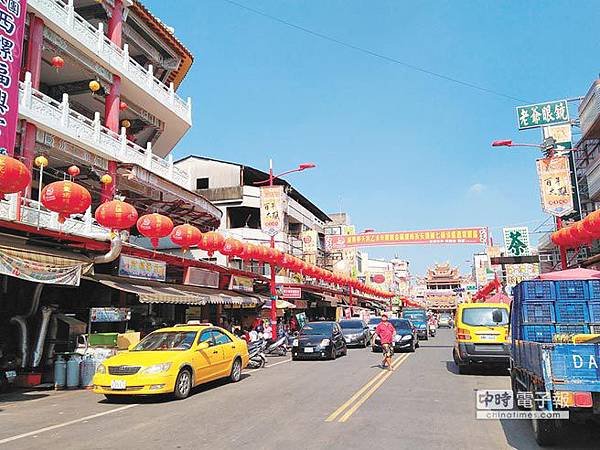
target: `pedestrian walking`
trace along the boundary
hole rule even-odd
[[[375,335],[379,336],[384,357],[381,366],[383,368],[388,368],[388,370],[392,370],[393,344],[394,338],[396,331],[394,327],[388,320],[388,316],[384,313],[381,318],[381,322],[377,326],[375,330]]]

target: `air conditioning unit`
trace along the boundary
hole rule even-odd
[[[582,139],[600,138],[600,79],[594,81],[580,105],[578,110],[579,112],[580,125],[582,133]]]

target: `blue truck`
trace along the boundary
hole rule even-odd
[[[589,420],[600,421],[600,339],[585,335],[600,333],[600,280],[562,280],[558,281],[532,280],[522,282],[515,287],[510,320],[511,348],[510,371],[514,402],[521,408],[536,411],[539,416],[532,417],[532,427],[537,443],[542,446],[552,445],[566,420],[543,418],[541,412],[561,414],[568,411],[569,420]]]

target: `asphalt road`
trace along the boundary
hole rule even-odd
[[[437,337],[422,344],[415,354],[395,354],[396,371],[388,372],[377,367],[382,356],[363,349],[350,349],[348,356],[332,361],[291,361],[287,358],[272,358],[265,369],[246,372],[243,379],[237,384],[218,382],[196,389],[188,399],[176,402],[162,399],[133,400],[124,404],[109,404],[101,397],[86,391],[18,393],[0,396],[0,448],[21,449],[112,449],[117,447],[132,449],[238,449],[365,449],[369,448],[420,449],[525,449],[538,448],[532,437],[529,422],[524,420],[500,421],[475,419],[475,389],[508,389],[510,384],[507,374],[486,372],[473,375],[458,375],[451,357],[452,331],[441,330]],[[558,448],[596,448],[600,437],[597,426],[570,426]]]

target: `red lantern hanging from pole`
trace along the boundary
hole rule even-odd
[[[44,187],[41,193],[41,202],[48,210],[59,213],[58,219],[59,223],[64,223],[65,219],[72,214],[84,213],[91,204],[91,196],[88,190],[82,186],[70,181],[59,181],[50,184]]]
[[[236,239],[229,237],[230,238],[226,238],[222,247],[219,251],[224,255],[229,256],[233,256],[239,254],[239,250],[238,250],[241,246],[241,242]]]
[[[137,229],[142,235],[150,239],[153,248],[157,247],[160,239],[169,236],[174,226],[172,221],[169,217],[156,213],[141,216],[137,222]]]
[[[7,155],[0,155],[0,200],[3,199],[5,194],[10,194],[19,192],[27,187],[31,179],[31,174],[25,165],[20,161]]]
[[[194,226],[188,224],[185,224],[174,227],[172,230],[170,236],[171,241],[183,249],[183,254],[187,252],[191,246],[196,245],[201,238],[202,234],[198,228]]]
[[[102,204],[95,210],[95,219],[100,225],[113,230],[125,230],[131,228],[136,222],[138,218],[137,210],[131,205],[120,200],[112,200]]]

